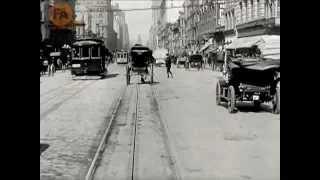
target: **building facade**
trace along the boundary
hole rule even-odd
[[[165,46],[165,42],[167,35],[165,34],[167,26],[167,11],[166,7],[167,3],[167,0],[152,0],[152,25],[150,29],[149,30],[149,40],[151,48],[154,49],[161,48]]]
[[[130,40],[129,33],[128,25],[129,24],[125,23],[124,30],[124,34],[123,41],[124,39],[123,49],[125,50],[129,50],[130,46],[129,48],[130,44]]]
[[[119,4],[117,3],[113,6],[114,12],[114,29],[117,34],[117,49],[128,49],[128,35],[129,37],[128,31],[128,27],[126,23],[125,14],[124,12],[119,9]]]
[[[49,12],[49,0],[40,0],[40,27],[41,41],[48,40],[50,37],[49,20],[48,14]]]
[[[233,0],[226,0],[226,10],[224,14],[225,18],[226,25],[225,29],[226,41],[230,43],[232,39],[262,35],[280,35],[280,0],[239,0],[237,1]]]
[[[108,48],[112,50],[116,48],[116,34],[113,28],[113,13],[111,5],[111,0],[77,0],[76,7],[76,11],[77,21],[82,24],[85,24],[84,32],[85,36],[94,37],[100,38],[100,39],[104,40],[105,44]],[[82,28],[78,28],[79,30]]]
[[[176,23],[159,26],[153,26],[150,30],[151,35],[150,38],[157,38],[157,45],[172,48],[177,52],[181,52],[186,51],[190,54],[200,50],[204,50],[208,46],[212,47],[211,50],[222,49],[227,44],[238,38],[242,38],[263,35],[280,35],[280,0],[184,0],[183,7],[183,12],[180,12]],[[161,13],[157,14],[155,12],[155,16],[161,17]],[[157,36],[154,35],[155,29],[158,30]],[[155,39],[150,40],[155,44]],[[159,17],[158,21],[162,19]],[[159,21],[158,24],[162,25]]]

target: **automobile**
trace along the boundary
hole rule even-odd
[[[248,102],[253,104],[256,110],[259,110],[261,103],[270,102],[272,105],[272,112],[276,114],[280,114],[280,42],[276,39],[270,43],[272,45],[264,44],[260,45],[261,49],[259,48],[258,43],[264,42],[268,42],[268,38],[262,40],[258,39],[250,43],[249,43],[247,39],[246,43],[239,43],[235,46],[231,46],[226,49],[226,57],[224,63],[223,77],[219,77],[216,87],[216,104],[219,105],[224,102],[226,102],[229,113],[233,113],[237,111],[237,107],[243,102]],[[271,54],[268,57],[267,53]]]

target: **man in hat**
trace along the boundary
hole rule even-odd
[[[167,75],[168,79],[170,74],[173,79],[173,75],[171,71],[171,62],[172,64],[171,59],[169,54],[166,54],[167,58],[166,57],[166,61],[165,65],[166,64],[167,71]]]

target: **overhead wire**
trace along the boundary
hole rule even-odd
[[[201,7],[206,5],[195,5],[179,6],[175,6],[171,5],[171,7],[167,7],[163,8],[159,7],[141,8],[124,9],[116,9],[106,10],[109,11],[114,11],[112,12],[117,11],[140,11],[151,10],[160,9],[158,10],[165,9],[174,9],[188,7]],[[225,3],[223,3],[216,3],[220,5],[223,4]],[[211,5],[213,5],[212,3]]]

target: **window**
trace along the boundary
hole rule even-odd
[[[227,12],[225,15],[226,23],[226,29],[229,29],[228,23],[229,23],[227,16]]]
[[[73,49],[73,57],[80,57],[80,51],[81,53],[80,48],[77,47]]]
[[[232,10],[233,24],[233,28],[237,27],[236,26],[236,18],[234,9]]]
[[[255,19],[255,14],[254,16],[255,10],[255,9],[254,5],[253,0],[250,1],[251,7],[251,18],[252,20]]]
[[[91,50],[92,53],[91,54],[92,57],[99,57],[100,53],[99,55],[99,47],[92,47]]]
[[[90,51],[89,47],[83,47],[82,50],[82,57],[90,57],[89,51]]]
[[[276,16],[280,17],[280,0],[277,0],[277,12]]]
[[[260,16],[260,0],[257,0],[257,16],[255,17],[259,18]]]
[[[264,11],[265,17],[269,17],[269,4],[268,0],[266,0],[265,3],[265,8],[264,6],[265,12]]]
[[[242,3],[240,1],[240,23],[244,22],[243,21],[243,12]]]
[[[249,11],[248,7],[248,3],[246,0],[245,5],[245,12],[246,10],[245,15],[245,21],[248,22],[249,18]]]

